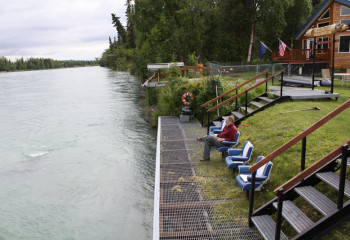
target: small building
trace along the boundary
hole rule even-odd
[[[314,38],[309,38],[304,35],[309,29],[323,27],[334,24],[341,23],[350,25],[350,0],[325,0],[308,20],[295,36],[295,40],[299,40],[300,45],[300,49],[291,49],[293,50],[286,49],[285,55],[282,58],[276,50],[272,54],[272,60],[281,63],[292,64],[296,64],[300,65],[313,62],[312,56],[314,43]],[[335,44],[334,68],[350,68],[350,29],[348,31],[335,34],[336,43]],[[330,67],[332,62],[333,40],[333,35],[327,35],[329,36],[317,37],[316,42],[315,56],[316,54],[315,62],[319,64],[325,65],[325,67]]]

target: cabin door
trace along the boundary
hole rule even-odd
[[[308,39],[307,38],[306,45],[306,50],[305,48],[306,54],[306,59],[309,60],[310,56],[311,56],[314,43],[314,39],[312,38]]]

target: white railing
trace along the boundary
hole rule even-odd
[[[159,232],[159,217],[160,191],[160,145],[161,137],[160,139],[161,133],[161,117],[158,117],[158,125],[157,142],[156,159],[155,176],[154,197],[154,206],[153,227],[153,240],[159,240],[160,237]]]

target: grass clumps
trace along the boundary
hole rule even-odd
[[[350,88],[341,88],[340,83],[336,81],[335,92],[340,94],[340,99],[312,100],[305,100],[285,102],[276,105],[252,116],[241,123],[239,130],[241,135],[239,148],[245,140],[250,140],[254,146],[253,154],[250,164],[254,163],[259,155],[266,156],[328,114],[350,98]],[[238,173],[228,169],[220,153],[213,150],[210,162],[198,162],[196,166],[197,173],[201,178],[204,194],[209,199],[231,199],[227,203],[218,205],[214,207],[219,219],[231,218],[232,213],[241,220],[248,217],[249,201],[234,180]],[[349,139],[350,127],[349,121],[350,117],[350,109],[347,109],[312,133],[307,137],[306,168],[317,161]],[[272,191],[299,173],[300,169],[302,143],[301,141],[274,159],[270,180],[265,185],[265,190],[256,193],[254,209],[256,209],[276,196]],[[350,231],[350,222],[348,221],[334,230],[330,234],[325,236],[324,239],[349,239]],[[300,198],[294,202],[315,222],[323,216]],[[324,184],[316,187],[336,202],[336,192]],[[294,230],[285,223],[283,229],[287,235],[291,236],[295,234]],[[316,107],[322,110],[287,112]],[[202,149],[193,156],[201,157]],[[350,174],[348,170],[347,179],[350,179]],[[324,86],[317,89],[326,90]]]

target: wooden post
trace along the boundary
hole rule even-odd
[[[344,195],[346,171],[347,166],[348,148],[348,144],[346,144],[342,146],[342,153],[341,168],[339,184],[338,198],[338,202],[337,207],[339,209],[343,208]]]
[[[314,81],[315,75],[314,77],[315,73],[315,67],[316,51],[316,37],[314,37],[313,52],[313,59],[312,74],[312,90],[314,90]]]
[[[306,147],[306,138],[305,136],[302,140],[302,148],[301,163],[301,173],[305,168],[305,163]]]
[[[282,219],[282,215],[283,201],[283,188],[280,188],[278,192],[278,199],[277,216],[276,224],[275,235],[275,240],[280,240],[280,235]]]
[[[252,221],[251,219],[253,211],[254,205],[254,197],[255,187],[256,171],[252,173],[251,186],[251,190],[249,206],[249,227],[253,227],[254,226]]]
[[[332,57],[332,70],[331,85],[331,92],[333,95],[334,85],[334,64],[335,48],[335,33],[333,33],[333,42]]]

